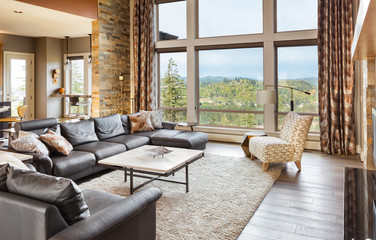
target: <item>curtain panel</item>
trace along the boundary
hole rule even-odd
[[[134,20],[133,24],[134,34],[134,63],[135,107],[135,111],[146,110],[154,110],[157,108],[156,103],[157,90],[154,72],[155,57],[154,20],[154,5],[153,0],[135,0],[134,9]]]
[[[351,58],[351,45],[353,33],[352,0],[318,0],[318,28],[319,94],[320,137],[321,145],[321,150],[329,154],[355,154],[355,128],[354,101],[355,84],[354,80],[353,65]]]

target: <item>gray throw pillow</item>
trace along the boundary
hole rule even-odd
[[[0,165],[0,191],[8,191],[6,184],[7,174],[7,169],[9,165],[8,163],[6,164],[4,164]]]
[[[63,123],[60,125],[61,131],[61,135],[67,139],[72,145],[73,147],[86,143],[92,142],[99,141],[99,140],[95,132],[94,121],[90,120],[84,120],[79,122],[71,123]]]
[[[154,129],[159,129],[163,128],[162,124],[163,110],[149,111],[145,111],[141,110],[140,113],[145,112],[150,114],[151,121]]]
[[[100,140],[104,140],[109,138],[118,136],[126,133],[122,125],[122,121],[119,114],[114,114],[116,115],[110,115],[110,116],[94,118],[95,127],[96,133],[99,139]]]
[[[67,223],[67,224],[71,225],[90,216],[90,213],[87,205],[84,200],[84,196],[79,188],[72,180],[65,178],[52,176],[36,172],[22,170],[11,167],[9,167],[6,181],[7,187],[9,192],[53,204],[58,208],[61,214]]]

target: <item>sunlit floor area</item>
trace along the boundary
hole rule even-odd
[[[286,168],[282,171],[281,175],[272,188],[239,237],[239,240],[243,240],[250,239],[254,240],[263,239],[292,239],[307,240],[330,239],[342,239],[343,231],[343,193],[344,171],[344,167],[356,167],[361,168],[362,166],[358,156],[330,156],[319,151],[312,151],[306,150],[303,155],[302,166],[302,171],[299,172],[294,163],[288,163]],[[239,144],[229,143],[209,142],[204,153],[240,157],[245,156]]]

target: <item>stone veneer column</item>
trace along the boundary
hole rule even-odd
[[[117,113],[124,114],[131,112],[130,97],[130,9],[129,0],[99,0],[98,17],[98,21],[93,21],[92,32],[93,59],[92,78],[92,92],[93,96],[92,103],[92,117],[105,116]],[[118,81],[121,74],[125,80]]]
[[[375,65],[375,57],[363,60],[363,66],[362,89],[362,105],[361,103],[363,112],[362,117],[362,126],[363,136],[362,143],[363,147],[362,152],[362,157],[364,168],[369,169],[376,169],[373,160],[373,153],[372,124],[372,108],[376,108],[376,92],[375,84],[376,86]]]

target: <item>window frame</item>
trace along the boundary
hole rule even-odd
[[[175,49],[171,51],[159,51],[155,52],[157,53],[157,90],[158,88],[157,95],[157,105],[158,109],[167,110],[188,111],[187,110],[187,108],[166,107],[161,106],[161,93],[160,89],[161,85],[161,81],[160,62],[160,54],[169,53],[180,53],[187,52],[183,49]]]
[[[199,122],[199,99],[198,50],[249,47],[263,47],[263,73],[264,89],[271,85],[275,89],[278,81],[277,74],[278,69],[277,66],[278,62],[277,57],[276,50],[278,46],[296,45],[297,46],[312,45],[312,41],[317,43],[317,29],[277,32],[276,13],[276,0],[263,0],[263,33],[199,38],[198,19],[199,15],[198,0],[185,0],[187,5],[187,38],[183,39],[164,41],[157,41],[155,45],[156,52],[177,51],[184,49],[187,53],[187,122]],[[277,132],[278,117],[277,104],[273,105],[264,105],[264,132]],[[155,7],[158,15],[158,3],[181,1],[182,0],[157,0]],[[239,127],[230,127],[233,128],[241,128]],[[159,100],[159,92],[158,95],[158,102]]]
[[[295,47],[314,46],[318,46],[318,41],[316,38],[315,40],[311,40],[302,42],[297,41],[285,42],[276,42],[275,45],[275,55],[276,63],[275,61],[276,67],[275,65],[276,71],[275,85],[276,95],[276,102],[275,106],[276,118],[276,124],[275,128],[278,132],[279,131],[281,130],[278,125],[278,120],[280,115],[286,115],[290,112],[281,112],[278,107],[279,105],[279,98],[278,85],[279,87],[278,78],[279,80],[278,73],[278,48],[289,47]],[[302,115],[306,115],[310,116],[317,117],[319,116],[319,112],[315,113],[298,112],[294,111],[295,112]],[[319,133],[319,131],[310,131],[310,133]]]
[[[84,94],[87,95],[91,95],[92,93],[92,73],[91,69],[88,64],[90,53],[70,53],[68,54],[70,55],[64,54],[64,59],[77,58],[82,58],[84,61]],[[65,71],[64,69],[64,87],[67,94],[71,94],[71,70],[66,69]],[[86,115],[91,116],[92,100],[91,98],[86,98],[85,97],[84,102],[88,105],[84,106],[85,112]],[[69,117],[69,97],[64,97],[64,117]]]

